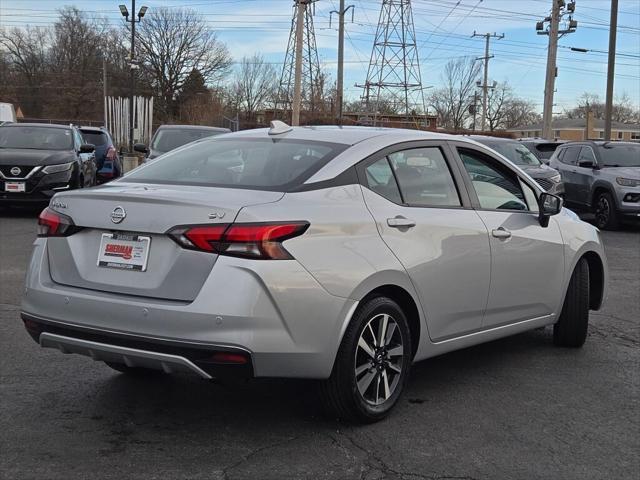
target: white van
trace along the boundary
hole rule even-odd
[[[0,103],[0,124],[7,122],[16,122],[17,120],[15,110],[13,104],[7,103]]]

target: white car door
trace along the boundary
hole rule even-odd
[[[538,206],[535,190],[513,170],[487,152],[457,143],[457,152],[468,175],[467,181],[471,184],[469,190],[478,213],[488,230],[492,256],[490,292],[482,327],[485,329],[554,314],[560,304],[564,274],[564,249],[562,237],[557,224],[552,218],[547,227],[542,227],[538,218]]]
[[[451,165],[446,158],[448,150],[446,145],[430,142],[421,142],[419,147],[391,150],[360,165],[358,171],[366,204],[375,219],[382,238],[405,268],[419,296],[427,322],[430,338],[435,341],[453,337],[480,329],[489,291],[490,273],[490,249],[486,227],[471,206],[466,190],[457,188],[453,177],[462,182],[462,173],[456,165]]]

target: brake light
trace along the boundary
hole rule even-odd
[[[286,222],[281,223],[225,224],[184,226],[176,227],[168,232],[169,237],[184,248],[244,258],[285,260],[293,258],[281,243],[286,240],[303,234],[309,226],[309,222]]]
[[[38,221],[38,237],[57,237],[68,236],[78,231],[79,229],[74,223],[72,219],[68,216],[55,211],[48,207],[41,212]]]

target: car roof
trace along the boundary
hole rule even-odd
[[[490,142],[494,143],[498,142],[511,143],[515,142],[518,143],[515,139],[511,138],[497,137],[481,135],[464,135],[471,139],[480,143]]]
[[[601,140],[581,140],[579,141],[574,141],[566,142],[561,146],[581,145],[585,144],[598,146],[628,145],[638,145],[634,142],[624,141],[617,141],[613,140],[609,141]]]
[[[437,139],[460,140],[458,136],[427,131],[378,127],[352,126],[304,126],[294,127],[285,133],[270,135],[268,128],[240,131],[215,138],[231,137],[262,138],[278,139],[282,138],[306,141],[315,141],[353,145],[372,138],[384,136],[389,143],[404,141]]]
[[[160,125],[157,130],[164,129],[172,129],[195,130],[206,130],[218,132],[231,132],[231,130],[227,128],[215,127],[208,126],[192,125],[165,125]]]
[[[548,140],[540,138],[528,138],[524,137],[526,138],[519,138],[518,141],[523,143],[542,144],[559,144],[557,145],[563,144],[568,142],[565,140]]]
[[[12,128],[23,126],[34,127],[52,128],[57,129],[70,129],[74,127],[68,125],[54,124],[32,123],[10,123],[2,125],[3,127]]]
[[[77,127],[82,131],[101,133],[106,133],[106,131],[103,127],[83,126]]]

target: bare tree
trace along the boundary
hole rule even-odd
[[[449,61],[446,65],[442,77],[443,87],[436,90],[430,95],[428,102],[439,118],[439,124],[447,128],[458,130],[465,127],[470,115],[469,111],[470,99],[476,87],[476,81],[479,77],[481,65],[472,58],[462,58]]]
[[[178,111],[177,97],[192,71],[198,70],[208,84],[217,80],[228,71],[231,59],[226,47],[209,28],[204,20],[193,10],[181,8],[177,9],[159,8],[148,14],[138,27],[137,40],[140,58],[145,69],[149,70],[158,98],[158,108],[165,117],[175,117]]]
[[[265,107],[267,103],[274,97],[277,86],[277,74],[274,67],[270,64],[265,62],[264,58],[260,54],[256,54],[251,57],[243,57],[243,58],[235,74],[231,88],[233,96],[233,102],[238,110],[243,113],[247,120],[254,120],[256,112]]]
[[[537,111],[534,104],[532,102],[522,99],[514,98],[509,101],[505,111],[501,128],[508,129],[514,128],[539,122],[541,121],[541,116]]]
[[[577,106],[571,109],[565,110],[564,115],[567,118],[585,118],[590,110],[595,118],[604,119],[605,113],[605,104],[597,94],[584,92],[578,100]],[[626,123],[640,123],[640,109],[634,103],[626,92],[615,98],[612,110],[612,120],[617,122]]]
[[[41,115],[43,108],[43,100],[46,95],[45,86],[48,68],[48,43],[50,39],[50,31],[45,28],[35,27],[17,28],[0,30],[0,45],[5,49],[11,69],[15,74],[16,89],[15,97],[27,115],[36,117]]]

